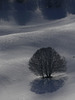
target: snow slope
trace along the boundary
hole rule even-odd
[[[73,15],[69,14],[67,17],[59,19],[53,20],[46,19],[43,15],[39,8],[38,8],[33,12],[31,12],[31,20],[29,20],[26,24],[22,25],[18,25],[15,21],[11,14],[10,18],[11,20],[5,20],[1,19],[0,22],[0,100],[44,100],[74,100],[75,96],[75,66],[74,68],[75,64],[75,15]],[[50,46],[54,48],[58,53],[66,58],[67,62],[67,72],[62,74],[53,74],[54,76],[55,77],[51,80],[43,80],[33,74],[28,68],[28,62],[31,57],[35,52],[38,49],[42,47],[50,47]],[[58,16],[57,10],[56,12],[57,16]],[[70,3],[71,0],[69,0]],[[72,10],[71,8],[70,12]]]
[[[74,77],[75,69],[74,67],[75,63],[75,57],[74,59],[75,51],[75,24],[74,19],[75,21],[75,16],[73,15],[72,15],[65,18],[58,20],[50,22],[44,22],[44,24],[31,25],[25,26],[16,26],[0,27],[0,69],[0,100],[42,100],[74,100],[75,96],[75,75]],[[42,47],[47,47],[50,46],[52,47],[60,53],[61,55],[66,57],[67,63],[67,70],[66,74],[60,75],[55,76],[56,78],[52,80],[53,84],[48,84],[44,79],[44,83],[41,83],[41,81],[37,76],[33,75],[33,73],[29,71],[28,66],[28,62],[30,58],[36,50]],[[52,89],[48,91],[47,85],[48,86],[53,86],[53,88]],[[40,84],[42,84],[43,87],[42,88]],[[41,89],[37,89],[40,87]]]

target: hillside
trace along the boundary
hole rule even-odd
[[[1,10],[0,13],[3,13],[3,15],[0,21],[0,100],[46,100],[74,100],[75,96],[75,71],[75,25],[75,17],[74,13],[70,13],[68,12],[67,16],[63,16],[62,17],[63,12],[61,12],[62,14],[57,15],[58,11],[63,11],[63,8],[61,9],[52,8],[51,10],[49,9],[45,9],[48,15],[50,13],[48,12],[53,12],[53,16],[55,14],[58,18],[52,19],[49,17],[50,19],[46,18],[48,17],[45,18],[41,10],[37,7],[37,9],[33,12],[34,11],[30,11],[32,16],[28,19],[27,23],[16,23],[18,19],[15,19],[12,15],[12,13],[10,17],[9,15],[9,20],[6,19],[5,10]],[[37,76],[34,75],[28,68],[29,68],[28,64],[29,60],[34,53],[38,49],[42,47],[53,47],[60,55],[65,57],[67,61],[67,71],[66,73],[58,74],[53,74],[54,76],[55,77],[51,80],[44,80],[44,81]],[[24,22],[25,21],[21,19],[22,15],[20,17],[20,22]],[[27,9],[26,13],[27,12],[26,14],[29,13]],[[21,6],[19,5],[15,6],[17,7]],[[20,15],[22,11],[20,11],[19,14]],[[72,0],[72,5],[74,1]],[[14,11],[12,10],[11,9],[12,12],[11,13]],[[58,17],[62,16],[61,18]],[[72,12],[74,10],[73,8]],[[7,14],[10,15],[10,13]],[[18,18],[18,17],[19,16],[15,17]]]

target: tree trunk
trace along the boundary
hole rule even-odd
[[[51,80],[52,77],[50,73],[48,76],[47,74],[45,78],[50,78]]]
[[[50,73],[49,76],[50,80],[52,77]]]

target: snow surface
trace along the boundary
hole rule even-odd
[[[61,19],[50,21],[46,19],[44,19],[40,11],[38,9],[34,14],[32,20],[25,25],[22,26],[14,24],[10,24],[14,21],[8,22],[7,20],[7,22],[2,20],[0,26],[0,100],[61,100],[74,100],[75,96],[75,15],[69,15],[66,17]],[[47,80],[42,81],[39,77],[35,76],[28,68],[28,62],[31,57],[35,52],[38,49],[42,47],[50,47],[50,46],[54,48],[59,54],[65,57],[67,61],[67,72],[62,74],[59,74],[55,75],[54,73],[54,78],[51,80],[53,81]],[[50,87],[50,91],[49,89]]]

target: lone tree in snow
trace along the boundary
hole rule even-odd
[[[30,65],[29,69],[33,72],[34,72],[34,74],[42,76],[44,79],[44,77],[49,78],[53,77],[50,75],[55,72],[62,72],[66,71],[66,63],[65,58],[60,56],[53,48],[49,47],[47,48],[42,48],[36,51],[35,53],[29,61],[29,67]]]

